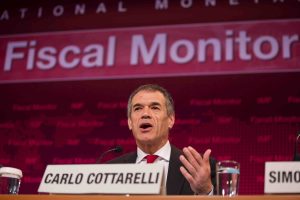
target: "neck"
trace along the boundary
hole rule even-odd
[[[156,144],[138,144],[138,147],[143,151],[148,154],[154,154],[156,152],[166,144],[168,140],[164,141],[160,142],[162,143]]]

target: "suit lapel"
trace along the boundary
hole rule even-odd
[[[181,151],[173,146],[171,144],[171,153],[169,165],[167,180],[167,194],[170,195],[176,195],[180,194],[184,183],[184,178],[179,169],[182,164],[181,163],[179,159],[180,154],[181,156]]]

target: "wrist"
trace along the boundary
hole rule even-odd
[[[194,192],[194,195],[213,195],[214,186],[212,185],[211,184],[208,188],[202,191],[198,192]]]

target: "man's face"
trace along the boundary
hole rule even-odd
[[[166,142],[168,138],[169,129],[173,126],[175,119],[174,115],[170,116],[167,115],[166,101],[162,93],[155,91],[140,91],[134,96],[132,100],[131,115],[128,119],[128,125],[134,136],[136,140],[137,144],[140,148],[146,145],[154,146],[158,148],[162,147]]]

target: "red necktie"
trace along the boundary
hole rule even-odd
[[[145,156],[145,157],[147,161],[147,163],[152,163],[160,156],[154,155],[149,155]]]

